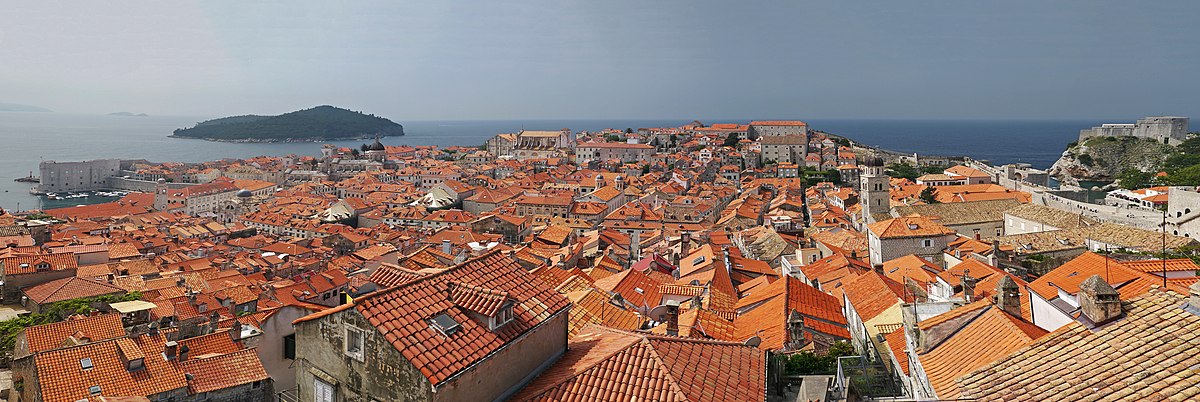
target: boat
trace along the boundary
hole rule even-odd
[[[40,182],[40,178],[32,175],[32,171],[30,171],[28,176],[14,179],[14,181],[21,182],[39,183]]]

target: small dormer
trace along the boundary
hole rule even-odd
[[[495,330],[512,321],[515,317],[514,308],[518,301],[509,297],[508,292],[494,290],[458,282],[447,282],[448,299],[458,307],[464,310],[478,322],[486,325],[489,330]]]

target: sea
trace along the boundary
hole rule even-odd
[[[13,180],[33,173],[36,177],[39,163],[44,160],[71,161],[111,158],[190,162],[259,156],[302,155],[319,155],[321,143],[225,143],[167,137],[177,128],[189,127],[211,117],[183,116],[150,116],[146,117],[19,112],[0,112],[0,207],[9,210],[46,209],[102,202],[110,199],[95,196],[81,199],[53,200],[28,194],[31,184]],[[1049,168],[1069,143],[1077,138],[1079,130],[1097,125],[1104,121],[1066,120],[929,120],[807,119],[811,128],[847,137],[864,144],[902,152],[946,156],[967,156],[999,164],[1023,162],[1038,168]],[[697,118],[676,119],[582,120],[470,120],[450,121],[394,120],[404,125],[406,136],[383,138],[385,145],[474,146],[497,134],[522,130],[555,130],[563,128],[592,131],[610,128],[668,127],[683,125]],[[723,123],[746,123],[754,119],[697,119],[706,124]],[[332,144],[357,147],[363,141],[337,141]]]

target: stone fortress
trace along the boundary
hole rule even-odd
[[[1186,138],[1188,131],[1189,118],[1172,116],[1152,116],[1137,120],[1134,124],[1125,123],[1119,124],[1105,124],[1080,131],[1079,139],[1080,143],[1091,137],[1136,137],[1151,138],[1169,145],[1177,145],[1183,142]]]

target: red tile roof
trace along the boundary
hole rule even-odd
[[[757,335],[763,340],[759,347],[766,350],[781,349],[799,339],[791,339],[787,326],[789,316],[792,311],[796,311],[803,317],[806,328],[835,338],[849,339],[850,335],[846,327],[847,321],[843,314],[838,299],[804,283],[800,280],[789,276],[784,276],[761,291],[751,295],[758,305],[740,304],[739,310],[744,312],[734,320],[735,332],[735,339],[745,340]]]
[[[73,276],[55,280],[21,290],[30,300],[38,304],[51,303],[79,298],[115,294],[125,294],[125,289],[105,283],[98,282]]]
[[[92,316],[83,318],[33,326],[24,329],[29,352],[34,353],[63,347],[68,338],[75,336],[83,336],[94,342],[106,340],[124,336],[125,332],[119,314],[114,313]]]
[[[436,387],[457,373],[467,368],[556,315],[565,312],[570,304],[567,299],[553,290],[553,286],[526,271],[511,258],[501,253],[493,251],[442,271],[412,281],[393,288],[356,299],[350,304],[339,306],[336,310],[343,311],[353,308],[362,315],[410,362]],[[450,282],[487,288],[508,293],[516,303],[513,309],[514,320],[494,330],[487,329],[487,323],[479,323],[463,308],[448,300]],[[447,337],[432,326],[429,320],[443,313],[459,324],[459,329]],[[297,326],[335,312],[327,311],[295,320]]]
[[[642,401],[763,401],[766,397],[766,360],[763,352],[754,348],[732,343],[640,334],[592,326],[572,341],[566,354],[511,399],[515,401]]]
[[[196,393],[208,392],[265,380],[270,378],[253,348],[252,348],[212,357],[190,359],[179,364],[184,372],[193,376],[192,380],[188,382],[189,392]]]

